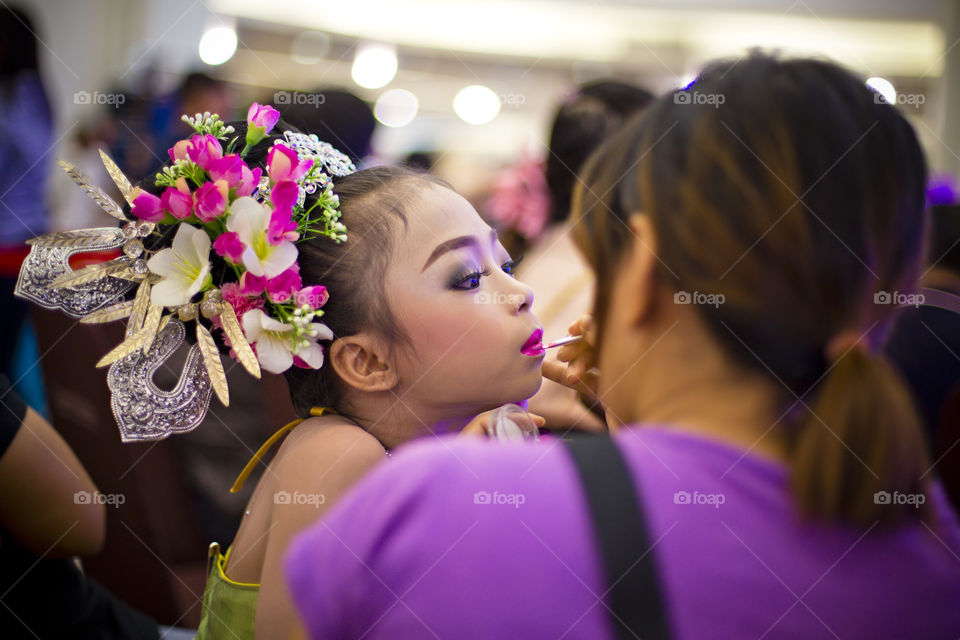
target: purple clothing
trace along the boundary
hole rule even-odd
[[[607,589],[583,491],[568,452],[555,438],[509,446],[481,439],[444,439],[410,444],[366,478],[319,522],[296,538],[285,561],[291,592],[312,638],[612,638],[612,630],[601,596]],[[863,638],[956,639],[960,634],[960,526],[938,486],[928,498],[940,520],[932,531],[920,522],[888,533],[878,526],[851,528],[800,523],[788,493],[784,466],[720,442],[660,427],[622,429],[615,437],[638,485],[669,619],[676,639],[725,638]]]

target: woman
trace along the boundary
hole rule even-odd
[[[579,247],[597,275],[596,339],[565,348],[569,371],[547,370],[553,378],[594,388],[615,426],[613,453],[590,468],[579,450],[556,441],[496,449],[482,441],[415,445],[364,480],[321,521],[296,539],[287,558],[288,582],[311,637],[620,637],[737,638],[745,637],[954,638],[960,633],[960,525],[944,498],[925,453],[919,419],[901,379],[877,351],[897,314],[894,306],[873,303],[876,291],[912,291],[924,258],[924,160],[908,122],[851,74],[827,62],[756,57],[713,67],[686,91],[664,97],[597,151],[584,170],[572,213]],[[595,491],[623,462],[623,481]],[[636,512],[613,527],[595,515],[605,511],[613,517]]]

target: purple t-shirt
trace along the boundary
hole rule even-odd
[[[554,438],[508,446],[483,440],[446,438],[410,444],[366,478],[319,522],[295,538],[285,563],[293,597],[312,638],[613,638],[612,624],[601,596],[607,589],[583,490],[567,450]],[[622,429],[615,437],[639,488],[669,622],[676,638],[843,638],[957,639],[960,634],[960,526],[938,486],[928,497],[940,521],[931,529],[921,522],[888,532],[877,526],[849,527],[808,525],[799,520],[786,487],[785,467],[717,441],[660,427]]]

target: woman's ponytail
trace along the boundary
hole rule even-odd
[[[919,414],[903,380],[885,356],[872,354],[865,348],[855,346],[839,357],[820,382],[798,425],[791,443],[791,489],[800,511],[814,518],[863,524],[889,524],[925,514],[928,498],[925,479],[930,467]]]

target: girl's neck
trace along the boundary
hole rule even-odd
[[[420,407],[412,407],[402,399],[391,394],[391,397],[383,402],[365,402],[362,411],[353,412],[355,422],[362,428],[378,439],[385,448],[389,450],[423,436],[440,435],[459,432],[475,416],[441,414],[431,409]]]

